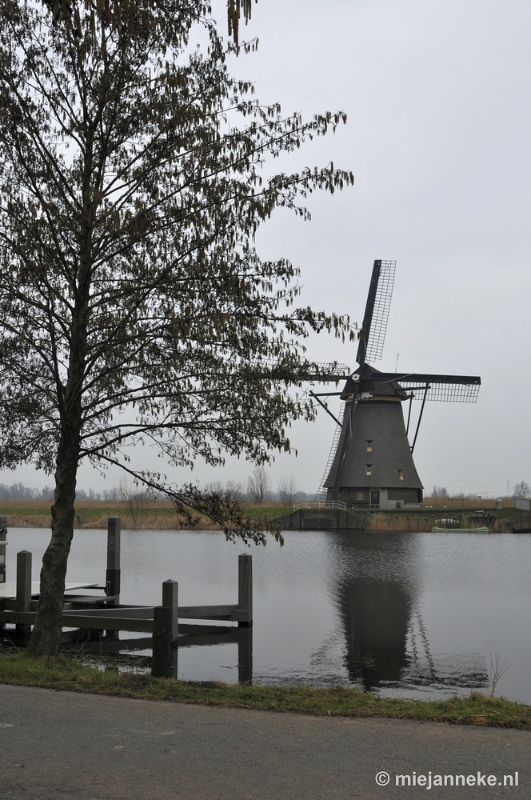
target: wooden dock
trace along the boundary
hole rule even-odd
[[[161,606],[124,605],[119,602],[120,582],[120,518],[109,518],[108,532],[106,581],[104,587],[94,583],[66,584],[62,621],[65,643],[86,639],[90,640],[81,646],[94,652],[96,636],[99,652],[119,652],[132,646],[131,640],[119,640],[118,631],[150,634],[142,642],[142,649],[152,648],[152,674],[156,676],[177,677],[177,652],[179,647],[219,644],[235,641],[238,645],[239,682],[252,682],[252,555],[245,553],[238,556],[238,601],[234,604],[191,606],[178,606],[178,582],[168,579],[161,584]],[[31,580],[31,553],[22,551],[17,554],[17,580],[0,584],[0,629],[7,625],[16,627],[4,631],[24,640],[29,636],[37,614],[40,584]],[[229,623],[225,626],[198,624],[202,620]],[[82,589],[101,591],[102,595],[77,593]],[[195,624],[180,624],[180,620],[195,620]]]

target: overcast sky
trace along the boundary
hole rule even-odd
[[[243,36],[259,36],[259,52],[235,60],[233,71],[256,82],[257,96],[264,102],[280,101],[285,112],[300,111],[306,116],[327,110],[345,110],[349,121],[336,134],[310,144],[281,165],[288,170],[329,163],[354,170],[355,186],[333,196],[322,193],[308,199],[313,221],[304,222],[281,210],[261,229],[256,243],[263,258],[287,257],[302,270],[303,303],[346,314],[361,323],[373,260],[397,259],[396,280],[383,359],[374,365],[393,372],[399,354],[399,370],[481,375],[482,384],[477,405],[430,403],[426,408],[414,458],[426,491],[436,484],[453,491],[505,494],[508,482],[531,481],[529,398],[531,394],[530,358],[531,246],[530,210],[531,144],[531,3],[522,0],[259,0]],[[323,412],[316,423],[295,425],[291,438],[300,455],[278,457],[270,473],[275,484],[281,476],[293,476],[300,489],[310,492],[318,489],[334,432],[334,422]],[[309,355],[319,360],[340,360],[355,369],[356,346],[342,346],[330,336],[312,338]],[[197,465],[193,473],[174,471],[171,478],[181,483],[191,478],[244,480],[252,467],[232,459],[223,472]],[[52,481],[26,468],[0,473],[0,482],[20,480],[35,487]],[[88,467],[82,469],[79,486],[101,490],[119,481],[112,473],[105,481]],[[224,26],[225,0],[214,0],[215,12]]]

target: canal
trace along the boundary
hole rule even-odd
[[[385,695],[430,698],[469,692],[473,687],[489,692],[491,659],[509,667],[498,683],[497,694],[531,704],[531,535],[427,533],[286,532],[284,548],[270,540],[266,547],[252,547],[254,580],[253,679],[257,683],[332,685],[358,685]],[[245,550],[244,545],[227,543],[220,532],[123,531],[121,602],[160,605],[161,581],[171,578],[179,581],[179,605],[220,604],[237,602],[237,555]],[[179,655],[179,679],[237,681],[237,644],[181,648]],[[104,581],[106,562],[106,531],[79,530],[75,532],[67,581]],[[33,580],[37,580],[49,533],[44,529],[9,529],[7,580],[15,579],[16,552],[23,549],[33,552]]]

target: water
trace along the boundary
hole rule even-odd
[[[488,689],[490,659],[498,655],[509,667],[497,686],[497,694],[531,704],[531,631],[531,536],[504,534],[308,532],[287,532],[283,549],[270,540],[268,547],[252,548],[254,579],[253,680],[258,683],[333,685],[342,684],[363,686],[386,695],[431,698],[469,692],[471,688]],[[122,533],[122,583],[121,602],[158,605],[161,601],[161,582],[169,577],[179,581],[180,605],[236,603],[237,599],[237,555],[245,549],[242,544],[230,545],[219,532],[126,531]],[[238,681],[237,644],[180,648],[178,674],[183,679]],[[106,562],[106,532],[81,530],[75,533],[67,581],[104,581]],[[33,552],[33,577],[35,581],[50,533],[41,529],[9,529],[7,580],[14,580],[16,552],[24,548]]]

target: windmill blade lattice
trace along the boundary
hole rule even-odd
[[[430,384],[426,396],[426,401],[436,401],[466,403],[476,403],[480,387],[479,384],[472,385],[468,384],[437,383],[435,384]],[[425,390],[425,386],[417,385],[408,385],[408,381],[401,381],[403,388],[413,392],[417,391],[423,393]]]
[[[382,356],[394,284],[396,265],[396,260],[382,260],[380,263],[380,271],[378,285],[375,299],[371,325],[368,334],[368,339],[365,357],[367,361],[379,360]]]
[[[417,392],[421,393],[426,401],[435,401],[469,403],[476,403],[482,379],[478,376],[464,376],[433,374],[409,373],[384,373],[376,371],[370,372],[364,372],[364,378],[378,383],[398,384],[404,389],[413,393]]]
[[[322,502],[326,501],[327,494],[327,490],[325,486],[325,482],[332,467],[339,442],[341,435],[345,412],[346,404],[342,401],[339,417],[341,424],[340,426],[336,426],[333,439],[330,450],[329,456],[319,488],[313,500]]]

